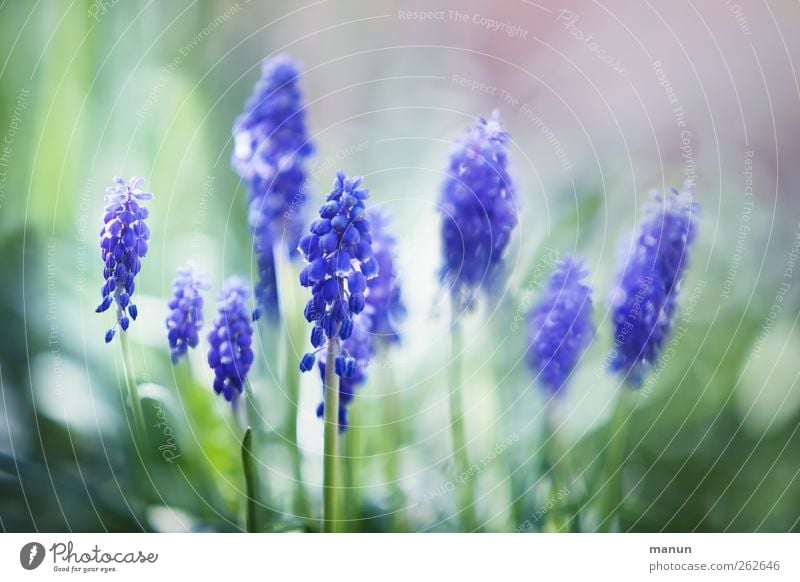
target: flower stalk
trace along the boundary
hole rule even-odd
[[[327,348],[324,385],[324,458],[323,481],[323,532],[337,532],[339,525],[340,513],[338,484],[339,414],[339,377],[335,372],[335,362],[339,349],[339,341],[337,337],[329,339]]]
[[[450,328],[452,357],[449,366],[448,385],[449,389],[448,394],[450,417],[451,422],[450,427],[453,446],[453,456],[457,477],[466,476],[459,489],[460,493],[459,504],[463,530],[469,532],[474,531],[476,524],[475,508],[473,504],[474,498],[474,483],[469,473],[470,465],[465,434],[465,426],[463,408],[463,398],[461,386],[461,354],[463,347],[463,343],[460,325],[454,318]]]
[[[147,431],[140,399],[138,391],[138,387],[133,368],[128,338],[126,332],[119,335],[122,354],[123,372],[127,387],[128,397],[130,404],[134,421],[134,432],[141,447],[147,445]]]
[[[606,459],[604,465],[605,483],[600,505],[600,523],[598,529],[613,532],[618,522],[615,518],[615,514],[621,506],[623,502],[622,480],[623,464],[627,447],[629,420],[632,413],[634,392],[627,386],[623,386],[618,397],[613,415],[609,423]]]
[[[258,519],[257,502],[258,481],[252,444],[253,436],[253,431],[249,425],[245,431],[242,442],[241,451],[247,498],[246,503],[246,530],[251,533],[259,531]]]

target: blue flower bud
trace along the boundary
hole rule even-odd
[[[379,266],[374,256],[372,256],[363,262],[362,265],[361,271],[367,280],[371,279],[377,276],[379,272]]]
[[[352,334],[354,326],[352,318],[346,318],[342,323],[339,331],[339,335],[342,340],[347,340]]]
[[[340,355],[336,357],[334,361],[335,363],[335,373],[340,376],[345,376],[346,358]]]
[[[356,368],[356,361],[353,357],[349,357],[345,359],[344,366],[344,377],[350,379],[354,376]]]
[[[96,312],[98,313],[106,311],[110,306],[113,301],[113,299],[110,295],[106,295],[103,299],[100,305],[96,308]]]
[[[313,367],[314,362],[315,358],[314,354],[310,353],[306,353],[302,358],[300,364],[299,369],[300,367],[301,372],[305,372],[310,371]]]
[[[352,273],[348,276],[348,288],[351,293],[362,293],[365,291],[367,283],[366,279],[362,273],[356,271]]]
[[[354,293],[350,295],[349,302],[349,306],[350,310],[353,314],[357,314],[361,313],[364,309],[365,305],[365,296],[361,293]]]
[[[337,327],[337,322],[335,318],[331,315],[324,315],[319,322],[324,331],[327,338],[331,339],[336,337]]]

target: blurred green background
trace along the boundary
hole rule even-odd
[[[685,283],[676,333],[637,401],[623,473],[624,501],[617,526],[624,531],[787,531],[800,529],[800,349],[797,251],[800,244],[800,125],[796,59],[800,54],[799,6],[789,2],[766,6],[607,3],[451,2],[161,2],[0,2],[0,255],[3,267],[0,301],[0,529],[4,531],[238,531],[242,526],[244,485],[239,458],[240,428],[227,404],[214,396],[202,348],[191,355],[190,365],[170,366],[165,334],[166,300],[175,268],[192,256],[211,277],[205,322],[211,323],[215,297],[224,276],[254,274],[242,187],[229,167],[231,126],[256,80],[261,59],[285,50],[302,60],[309,126],[318,150],[311,163],[314,209],[340,166],[364,177],[376,203],[394,214],[400,279],[409,312],[400,349],[377,356],[353,405],[355,429],[345,437],[350,464],[347,517],[352,531],[457,531],[445,385],[449,358],[447,301],[438,287],[438,190],[453,140],[479,116],[498,108],[512,139],[510,157],[523,215],[508,254],[508,281],[499,297],[465,316],[468,441],[473,462],[487,459],[476,479],[479,518],[485,531],[539,531],[549,492],[540,470],[543,396],[524,365],[525,325],[517,320],[535,298],[554,255],[575,251],[590,264],[599,334],[558,406],[559,426],[573,480],[565,503],[584,510],[583,530],[598,522],[591,501],[603,484],[595,478],[619,381],[602,370],[611,338],[606,300],[620,246],[626,250],[648,192],[693,179],[703,211],[700,236]],[[118,347],[102,343],[109,318],[94,313],[102,280],[98,244],[104,190],[114,174],[146,176],[151,202],[151,246],[136,285],[140,317],[130,329],[136,373],[153,425],[154,451],[133,449]],[[252,380],[263,422],[258,436],[263,522],[273,531],[319,528],[322,427],[313,414],[321,392],[317,377],[303,377],[298,412],[303,482],[295,482],[280,425],[291,408],[275,378],[281,355],[273,331],[260,325]],[[299,486],[308,498],[302,514],[292,500]],[[298,286],[291,301],[301,306],[306,292]],[[297,358],[307,346],[295,343],[288,356]]]

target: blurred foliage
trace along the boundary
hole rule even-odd
[[[19,115],[0,210],[0,318],[5,332],[0,335],[0,528],[4,531],[237,531],[244,523],[239,414],[214,396],[201,349],[176,368],[170,365],[163,331],[164,301],[174,269],[189,256],[199,257],[216,290],[226,274],[253,274],[241,185],[229,167],[230,127],[255,79],[260,59],[293,40],[298,18],[289,15],[279,30],[259,26],[289,12],[291,3],[84,2],[5,2],[0,8],[0,133]],[[618,514],[620,529],[643,531],[800,531],[800,401],[796,288],[787,295],[776,325],[764,330],[797,225],[765,207],[754,212],[752,232],[729,295],[723,293],[740,218],[737,204],[716,205],[707,203],[703,230],[684,289],[684,301],[697,296],[671,357],[647,385],[632,416],[622,480],[626,499]],[[373,361],[369,381],[356,398],[345,446],[356,460],[349,469],[348,525],[353,531],[457,530],[454,495],[430,495],[452,481],[444,383],[448,354],[446,303],[436,288],[438,230],[434,199],[451,141],[468,122],[468,116],[447,111],[447,91],[362,81],[445,61],[422,53],[395,61],[393,53],[380,51],[361,72],[347,63],[329,63],[331,70],[310,70],[306,84],[319,153],[313,173],[314,197],[324,191],[338,164],[361,169],[380,203],[396,215],[402,282],[412,311],[403,347]],[[617,381],[603,372],[603,360],[611,342],[604,293],[613,279],[617,242],[634,225],[640,196],[631,196],[624,175],[594,176],[589,169],[577,184],[541,176],[520,162],[540,137],[527,126],[512,126],[524,217],[510,253],[509,285],[466,319],[467,422],[473,463],[484,458],[509,437],[517,438],[477,475],[478,510],[486,530],[545,529],[540,513],[549,493],[541,442],[544,399],[525,366],[525,324],[514,319],[528,309],[549,269],[549,254],[576,250],[588,258],[596,291],[598,337],[559,405],[569,474],[576,480],[564,507],[586,514],[568,528],[591,529],[602,517],[592,511]],[[151,250],[137,285],[141,317],[131,329],[136,374],[151,431],[147,448],[134,447],[118,346],[102,343],[103,318],[94,314],[100,282],[96,240],[103,189],[114,173],[146,175],[153,193]],[[315,378],[304,378],[299,408],[304,484],[310,500],[309,515],[292,515],[293,475],[280,420],[292,408],[280,386],[281,358],[297,358],[304,345],[280,346],[280,333],[262,326],[252,382],[260,415],[255,433],[261,501],[259,517],[267,531],[319,529],[321,428],[313,413],[321,392]],[[328,31],[290,48],[304,55],[325,55],[334,41],[351,52],[358,35]],[[458,106],[479,114],[486,103],[468,94]],[[416,101],[422,104],[411,121],[392,106]],[[334,8],[321,7],[316,19],[334,18]],[[333,22],[361,14],[353,5]],[[604,163],[614,167],[618,153],[610,148]],[[212,320],[213,297],[207,300],[206,321]],[[302,289],[290,301],[302,306]]]

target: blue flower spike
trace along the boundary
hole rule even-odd
[[[325,202],[319,209],[319,218],[311,223],[308,234],[301,237],[298,247],[307,264],[300,273],[300,284],[311,289],[312,296],[303,310],[306,320],[313,325],[310,340],[316,351],[304,355],[300,363],[300,369],[305,372],[311,369],[317,353],[327,348],[332,340],[336,345],[335,371],[341,380],[341,402],[349,402],[344,386],[348,383],[358,383],[362,368],[367,362],[371,348],[362,349],[355,318],[365,310],[369,281],[379,275],[379,266],[373,252],[372,228],[366,212],[366,201],[369,196],[369,191],[361,186],[361,177],[348,178],[343,170],[339,170]]]
[[[170,349],[172,362],[176,363],[187,353],[189,348],[196,348],[199,342],[199,333],[203,325],[203,301],[202,292],[210,288],[205,274],[198,272],[195,264],[191,260],[186,267],[177,269],[177,275],[172,284],[172,296],[167,305],[171,312],[166,319],[167,336]]]
[[[441,279],[449,285],[452,296],[459,300],[459,304],[469,306],[478,291],[491,292],[503,269],[503,261],[512,232],[518,221],[518,208],[513,182],[508,171],[508,133],[503,130],[496,110],[488,120],[482,118],[457,145],[451,156],[446,179],[442,189],[440,202],[443,261],[441,272]]]
[[[152,194],[141,189],[144,182],[143,178],[132,177],[128,182],[118,176],[113,179],[116,185],[106,188],[104,215],[103,219],[104,225],[100,231],[100,241],[101,257],[104,262],[103,274],[105,281],[101,289],[102,300],[95,311],[99,313],[107,311],[112,305],[116,305],[116,322],[105,334],[105,343],[111,342],[118,326],[124,331],[128,329],[131,321],[137,318],[139,309],[131,302],[135,289],[135,278],[141,269],[141,259],[147,255],[150,231],[145,221],[149,215],[149,211],[143,203],[152,199]]]
[[[638,387],[658,358],[671,332],[676,312],[680,283],[684,275],[690,249],[697,235],[700,207],[694,200],[693,191],[687,185],[682,192],[672,188],[665,196],[654,192],[652,201],[643,208],[644,214],[632,249],[627,249],[611,299],[612,318],[615,329],[615,343],[610,360],[611,369],[622,374],[631,386]]]
[[[274,248],[281,245],[293,253],[303,226],[303,210],[306,200],[307,158],[312,155],[314,147],[306,129],[305,108],[299,86],[300,64],[288,55],[280,54],[263,61],[261,75],[245,105],[243,113],[238,116],[233,125],[234,148],[231,164],[248,188],[248,216],[259,275],[255,288],[256,299],[259,307],[272,321],[278,318],[278,297]]]
[[[231,277],[225,283],[219,296],[218,311],[213,328],[208,335],[209,344],[208,363],[215,374],[213,387],[216,393],[222,394],[227,401],[235,402],[244,390],[246,378],[254,359],[253,351],[251,346],[253,333],[251,312],[247,304],[250,293],[244,282],[237,277]]]
[[[591,296],[591,288],[581,281],[588,275],[582,260],[568,256],[557,262],[539,299],[529,313],[529,338],[528,363],[531,369],[538,377],[541,384],[553,394],[558,394],[566,384],[573,370],[596,333],[592,322],[593,306]]]
[[[398,325],[406,315],[406,309],[402,299],[397,273],[395,267],[395,252],[396,240],[389,231],[389,218],[386,213],[373,208],[367,213],[372,227],[373,242],[372,246],[373,254],[378,266],[378,275],[363,283],[368,287],[365,297],[366,309],[369,319],[368,333],[373,336],[374,341],[388,345],[398,343],[402,337]],[[361,280],[355,281],[360,286]]]

